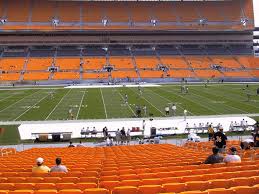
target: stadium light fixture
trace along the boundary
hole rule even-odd
[[[107,26],[108,22],[108,20],[106,19],[102,19],[102,22],[104,26]]]
[[[7,19],[1,19],[0,21],[2,25],[6,23],[7,21]]]
[[[248,19],[246,18],[241,18],[241,20],[240,21],[243,26],[246,26],[248,21]]]
[[[153,26],[156,26],[157,22],[157,20],[153,19],[150,21]]]
[[[58,26],[60,21],[57,19],[53,19],[52,22],[53,26]]]

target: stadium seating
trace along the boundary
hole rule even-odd
[[[132,58],[130,57],[110,57],[109,60],[110,65],[115,67],[117,69],[129,69],[134,68],[132,61]]]
[[[155,57],[141,57],[137,56],[139,57],[135,57],[135,61],[137,65],[138,68],[142,69],[147,68],[152,68],[150,69],[156,68],[159,63],[158,59]]]
[[[188,66],[186,60],[185,62],[183,58],[179,57],[165,57],[161,56],[161,60],[163,64],[164,65],[168,66],[168,67],[176,69],[179,68],[188,68]]]
[[[181,29],[185,30],[200,29],[212,30],[217,29],[231,29],[242,30],[247,28],[252,29],[254,25],[250,24],[245,27],[239,22],[242,16],[241,12],[249,19],[253,19],[253,9],[251,0],[246,0],[241,4],[237,4],[233,1],[207,2],[154,2],[147,4],[144,2],[96,2],[55,2],[40,0],[36,3],[32,0],[24,0],[24,2],[16,0],[11,3],[2,4],[7,7],[6,14],[7,23],[0,27],[3,29],[9,30],[59,30],[110,29],[143,29],[147,30],[172,29]],[[216,23],[202,26],[197,22],[201,17],[211,22],[234,22],[223,25],[220,23]],[[53,19],[57,19],[59,24],[56,26],[51,23]],[[150,20],[155,20],[159,23],[154,27]],[[177,20],[182,23],[186,22],[186,25],[178,25]],[[108,21],[106,25],[102,24],[104,20]],[[167,24],[174,21],[174,24]],[[230,15],[228,10],[231,10]],[[190,25],[188,22],[192,22]],[[221,14],[223,12],[226,14]]]
[[[60,68],[60,70],[79,70],[80,64],[80,59],[78,58],[56,58],[55,65],[56,66]]]
[[[35,148],[21,152],[14,153],[6,156],[0,157],[0,193],[83,193],[135,193],[151,194],[162,193],[220,193],[220,191],[228,191],[233,194],[245,192],[255,194],[259,191],[259,178],[258,161],[249,159],[242,158],[243,162],[233,165],[224,163],[211,165],[202,163],[211,152],[207,148],[214,146],[209,142],[188,142],[182,147],[167,144],[106,147],[82,148]],[[44,158],[46,165],[52,166],[57,155],[62,158],[63,162],[69,169],[69,173],[32,174],[31,170],[35,159],[40,156]],[[227,141],[228,147],[238,145],[239,141]],[[196,152],[198,147],[207,149],[202,152]],[[14,159],[19,161],[19,163],[13,164]],[[188,157],[192,154],[192,158]]]
[[[2,58],[0,61],[0,71],[19,71],[23,70],[24,66],[25,60],[24,58]]]
[[[30,58],[28,61],[26,69],[27,71],[40,70],[47,70],[49,69],[47,68],[52,66],[52,63],[53,59],[51,58]]]

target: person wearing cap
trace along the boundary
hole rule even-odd
[[[226,163],[237,163],[241,162],[241,160],[240,156],[237,155],[237,149],[235,147],[231,147],[229,150],[229,152],[227,156],[225,157],[223,161]]]
[[[219,152],[221,153],[225,151],[226,143],[227,138],[223,132],[223,127],[221,127],[223,126],[219,127],[219,131],[215,133],[214,134],[213,138],[215,146],[218,148],[219,148]]]
[[[37,158],[36,161],[36,167],[35,165],[32,169],[32,173],[48,173],[50,172],[50,168],[43,164],[44,163],[44,159],[42,158]]]
[[[205,161],[204,163],[206,164],[210,164],[221,163],[223,162],[224,157],[219,154],[219,149],[217,147],[213,147],[212,150],[213,154],[209,156],[208,157]]]
[[[61,165],[61,158],[56,158],[56,162],[55,160],[56,164],[56,166],[53,166],[50,170],[50,172],[63,172],[67,173],[68,171],[66,167],[67,166]]]

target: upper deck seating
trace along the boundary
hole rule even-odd
[[[60,2],[39,0],[35,1],[31,0],[12,0],[2,6],[7,8],[0,11],[4,13],[0,15],[6,17],[7,21],[1,28],[7,30],[40,30],[44,31],[59,30],[83,30],[92,29],[101,30],[105,29],[109,30],[124,29],[132,30],[133,29],[137,30],[141,29],[146,30],[182,30],[191,30],[196,29],[215,30],[228,29],[241,30],[253,28],[253,12],[251,0],[244,0],[241,4],[234,1],[202,2],[181,1],[175,2],[151,2],[148,4],[144,2],[84,2],[70,1]],[[228,23],[224,24],[220,23],[210,23],[207,25],[199,25],[198,21],[202,18],[208,20],[208,22],[236,22],[232,24]],[[241,24],[240,19],[244,16],[240,6],[243,6],[244,14],[249,20],[249,24],[245,27]],[[59,26],[52,25],[53,18],[59,20]],[[151,20],[157,20],[155,27],[151,22]],[[186,23],[186,25],[180,25],[176,22]],[[106,19],[108,25],[103,25]],[[12,22],[19,22],[17,23],[10,23]]]

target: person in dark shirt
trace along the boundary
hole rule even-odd
[[[70,143],[68,147],[75,147],[71,141],[70,142]]]
[[[212,164],[219,163],[223,162],[223,158],[224,160],[223,155],[222,157],[219,153],[219,149],[217,147],[213,147],[212,150],[213,154],[209,156],[208,157],[205,161],[204,163],[207,164]]]
[[[213,137],[214,143],[217,148],[219,148],[219,152],[221,153],[225,151],[224,150],[226,146],[226,142],[227,138],[224,134],[223,132],[223,128],[221,127],[220,127],[218,132],[215,133]]]

